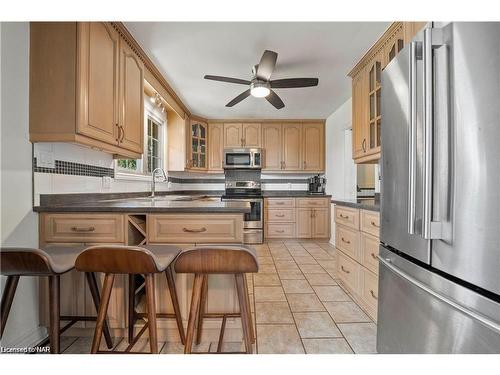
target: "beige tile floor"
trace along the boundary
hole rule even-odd
[[[258,253],[260,268],[259,273],[249,276],[249,290],[255,316],[257,342],[255,346],[257,353],[268,354],[292,354],[297,353],[322,354],[375,353],[376,325],[364,311],[336,281],[335,266],[335,250],[330,244],[312,241],[272,241],[255,247]],[[84,337],[63,337],[62,346],[65,353],[89,353],[91,339]],[[160,342],[159,347],[161,353],[183,353],[183,347],[180,343]],[[192,350],[199,353],[215,352],[217,348],[217,342],[203,342]],[[234,352],[243,350],[243,344],[239,342],[225,342],[222,351]],[[148,338],[140,339],[134,351],[149,351]],[[118,338],[115,342],[117,350],[127,347],[125,340]]]

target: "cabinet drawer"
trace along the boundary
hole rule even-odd
[[[123,215],[98,214],[43,214],[41,217],[41,237],[44,242],[80,242],[111,243],[124,243],[124,219]]]
[[[330,203],[330,198],[297,198],[297,206],[300,207],[319,207],[323,208],[325,207],[329,207]]]
[[[340,225],[336,225],[336,238],[335,236],[336,247],[355,260],[360,261],[359,246],[359,232],[346,227]]]
[[[351,291],[356,293],[360,293],[360,278],[361,266],[350,258],[340,251],[337,251],[337,275],[345,284]]]
[[[352,228],[359,231],[359,210],[347,207],[341,206],[336,205],[335,210],[335,222]]]
[[[380,222],[380,216],[378,212],[369,211],[361,210],[361,231],[371,234],[379,238]]]
[[[294,223],[295,221],[295,210],[294,208],[286,209],[280,209],[270,208],[266,210],[267,215],[266,216],[267,223],[268,222],[289,222]]]
[[[295,206],[295,198],[266,198],[265,201],[265,207],[282,208],[294,208]]]
[[[362,275],[363,283],[363,293],[362,295],[364,300],[369,306],[372,310],[376,311],[378,303],[378,276],[366,269],[364,267],[362,270],[363,277]]]
[[[266,238],[291,238],[295,237],[295,223],[285,223],[281,224],[277,223],[267,223],[266,226]]]
[[[205,214],[201,215],[185,214],[165,214],[163,215],[152,215],[148,216],[148,231],[149,243],[197,243],[201,242],[206,243],[214,243],[218,242],[229,243],[237,243],[242,242],[243,228],[243,217],[239,214],[230,215],[216,214]]]
[[[378,275],[378,267],[379,265],[377,256],[379,252],[379,240],[378,238],[363,232],[361,232],[360,235],[361,261],[362,265],[363,265]]]

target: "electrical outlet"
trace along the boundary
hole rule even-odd
[[[109,189],[111,185],[111,180],[112,180],[110,176],[103,176],[102,179],[102,188],[105,189]]]
[[[44,151],[40,150],[38,153],[38,157],[36,158],[37,162],[37,167],[46,168],[55,168],[55,164],[54,153],[51,151]]]

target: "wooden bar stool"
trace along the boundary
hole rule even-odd
[[[105,277],[102,295],[102,300],[100,305],[91,349],[91,353],[104,353],[99,350],[104,320],[107,312],[115,275],[117,274],[144,275],[146,292],[147,322],[122,353],[129,353],[138,340],[147,329],[149,330],[150,347],[151,353],[158,354],[155,296],[154,274],[165,272],[170,293],[181,340],[185,337],[174,280],[172,276],[170,266],[180,252],[179,247],[164,245],[149,245],[140,247],[112,245],[100,245],[86,248],[78,257],[76,261],[76,269],[85,272],[105,272]]]
[[[175,269],[177,273],[195,273],[186,339],[185,354],[191,353],[196,322],[198,317],[198,326],[197,343],[200,339],[203,318],[223,318],[222,325],[218,346],[218,353],[221,349],[226,320],[229,317],[241,317],[246,353],[252,353],[252,345],[255,339],[250,309],[250,304],[245,273],[259,272],[256,251],[250,247],[235,245],[207,245],[182,251],[176,260]],[[208,283],[208,274],[235,274],[235,279],[240,309],[240,313],[204,313]]]
[[[1,301],[1,330],[0,339],[3,335],[4,331],[19,280],[20,276],[47,276],[49,280],[49,338],[51,353],[60,353],[60,335],[78,321],[94,321],[97,317],[79,316],[60,316],[60,275],[74,269],[77,257],[85,247],[77,245],[52,245],[42,249],[24,248],[0,248],[0,256],[1,274],[8,277]],[[94,273],[86,272],[86,279],[97,311],[100,303],[99,291]],[[107,323],[103,320],[103,326],[106,343],[109,349],[114,347]],[[60,320],[69,320],[69,323],[60,330]],[[46,340],[38,345],[43,345],[48,341]]]

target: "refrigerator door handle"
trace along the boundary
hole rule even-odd
[[[430,239],[442,239],[441,222],[432,222],[433,186],[433,157],[434,149],[433,145],[434,139],[434,89],[433,84],[434,78],[433,55],[433,47],[442,45],[442,30],[429,28],[424,30],[423,57],[423,73],[424,79],[423,83],[424,101],[424,142],[423,165],[423,210],[422,237],[427,240]]]
[[[422,290],[443,302],[451,306],[457,310],[473,319],[478,321],[484,325],[500,334],[500,324],[499,324],[480,314],[463,306],[448,298],[438,293],[416,279],[392,265],[390,259],[385,259],[379,255],[378,258],[381,263],[387,268],[394,273]]]
[[[415,220],[415,198],[416,190],[415,186],[416,174],[416,143],[417,139],[416,135],[417,119],[417,105],[416,101],[417,97],[417,42],[413,41],[410,45],[409,56],[409,97],[410,119],[410,124],[408,134],[408,159],[409,163],[408,186],[408,234],[414,234]]]

